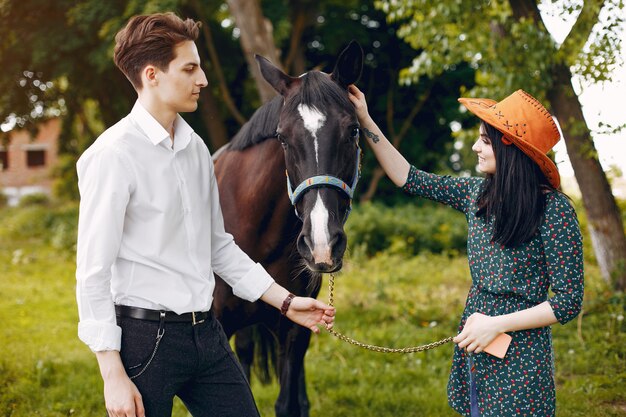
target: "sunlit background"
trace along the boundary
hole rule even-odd
[[[622,59],[622,66],[614,70],[612,80],[607,82],[592,84],[587,84],[577,76],[573,77],[573,84],[582,104],[585,118],[591,130],[600,161],[605,171],[613,176],[612,186],[614,195],[626,198],[626,180],[620,173],[626,173],[626,127],[618,132],[606,133],[611,129],[606,127],[617,127],[626,125],[626,67],[623,62],[626,57],[626,25],[622,25],[621,33],[622,43],[621,55]],[[541,11],[543,19],[554,38],[558,43],[562,43],[574,24],[573,20],[565,20],[551,12],[550,4],[542,3]],[[563,179],[563,187],[571,192],[579,193],[574,177],[574,173],[568,158],[564,141],[560,141],[555,148],[555,159]]]

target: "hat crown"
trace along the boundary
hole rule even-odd
[[[501,122],[494,126],[503,133],[511,144],[511,136],[534,146],[546,155],[560,139],[560,134],[557,126],[552,116],[544,106],[536,99],[528,93],[523,90],[519,89],[509,96],[492,106],[491,110],[496,121]]]

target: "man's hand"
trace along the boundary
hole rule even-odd
[[[294,322],[304,327],[308,328],[315,333],[319,333],[318,325],[322,325],[329,329],[333,326],[335,315],[335,308],[327,305],[315,299],[307,297],[295,297],[292,301],[286,314],[287,317]]]
[[[145,411],[143,405],[142,398],[134,383],[125,375],[118,378],[110,378],[104,381],[104,389],[105,405],[110,417],[145,417]]]
[[[328,328],[332,328],[335,314],[335,308],[327,305],[315,299],[308,297],[294,297],[291,302],[287,311],[286,316],[294,322],[309,329],[315,333],[319,333],[318,325],[322,325]],[[274,282],[261,297],[262,300],[280,310],[284,301],[289,294],[287,290],[278,284]]]
[[[125,371],[118,351],[104,351],[96,353],[104,383],[104,393],[106,409],[110,417],[145,417],[145,410],[143,404],[141,395],[135,385],[130,379]]]

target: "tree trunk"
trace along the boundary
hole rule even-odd
[[[200,90],[201,99],[200,104],[200,109],[202,116],[202,121],[206,128],[210,145],[211,151],[214,152],[229,141],[228,134],[224,123],[220,116],[219,109],[209,86]]]
[[[568,154],[581,192],[584,206],[587,213],[588,222],[593,248],[604,279],[617,290],[626,290],[626,238],[619,208],[616,203],[606,176],[597,158],[597,154],[583,115],[581,105],[571,83],[571,72],[567,66],[561,65],[553,70],[554,78],[554,85],[548,92],[548,96],[562,129]]]
[[[231,13],[235,20],[236,24],[240,31],[240,41],[245,58],[248,63],[249,70],[256,83],[260,97],[263,103],[267,102],[277,94],[274,90],[262,77],[256,61],[253,55],[258,54],[263,56],[269,60],[275,65],[280,67],[279,52],[274,43],[273,34],[273,29],[270,21],[264,17],[258,0],[228,0],[227,2]]]
[[[222,99],[226,107],[230,112],[234,119],[242,126],[246,121],[245,117],[240,112],[234,102],[224,75],[218,52],[216,50],[211,31],[206,14],[199,0],[192,0],[190,3],[195,12],[201,19],[205,21],[201,28],[205,40],[206,52],[212,67],[211,75],[212,75],[216,78]]]
[[[385,172],[380,166],[376,166],[372,174],[372,178],[370,179],[368,188],[366,192],[362,196],[360,199],[360,203],[371,201],[378,188],[379,183],[381,179],[385,176]]]
[[[299,75],[305,72],[304,61],[305,63],[303,38],[304,32],[313,25],[315,16],[318,8],[318,2],[315,0],[296,0],[290,2],[290,19],[292,26],[289,46],[289,50],[284,62],[284,70],[291,74]]]
[[[617,290],[624,290],[626,286],[626,240],[620,211],[616,203],[606,176],[599,162],[589,129],[584,118],[581,105],[571,83],[572,75],[568,65],[561,63],[552,67],[553,84],[547,93],[552,108],[561,126],[567,150],[581,193],[587,215],[592,244],[603,278]],[[572,36],[586,39],[598,17],[601,8],[598,1],[586,3],[572,31],[562,45],[576,44],[582,46],[585,42],[571,41]],[[531,17],[539,29],[547,33],[535,0],[508,0],[515,18]]]
[[[396,131],[393,121],[395,116],[394,97],[394,84],[393,80],[397,79],[397,71],[390,71],[390,77],[392,81],[388,90],[387,99],[387,109],[386,113],[387,121],[387,126],[389,133],[389,140],[396,149],[399,149],[401,142],[406,136],[416,116],[421,110],[429,97],[432,88],[432,84],[419,96],[409,114],[405,119],[402,124],[399,132]],[[374,170],[367,190],[360,199],[360,202],[364,202],[371,201],[377,190],[380,181],[385,175],[384,170],[378,165]]]

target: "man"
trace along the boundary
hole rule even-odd
[[[208,85],[194,42],[198,37],[199,24],[190,19],[184,21],[171,13],[133,17],[117,35],[114,56],[115,63],[130,81],[137,92],[138,99],[129,115],[105,131],[81,157],[77,164],[81,197],[77,254],[77,297],[80,320],[78,328],[79,337],[95,352],[103,379],[106,408],[111,417],[170,417],[174,396],[180,397],[193,416],[259,416],[249,386],[221,328],[210,311],[215,283],[213,273],[217,273],[231,285],[235,294],[250,301],[260,298],[297,323],[319,333],[318,324],[332,326],[335,309],[311,298],[295,297],[273,280],[262,267],[249,259],[225,231],[211,158],[205,145],[178,113],[196,110],[200,89]]]

